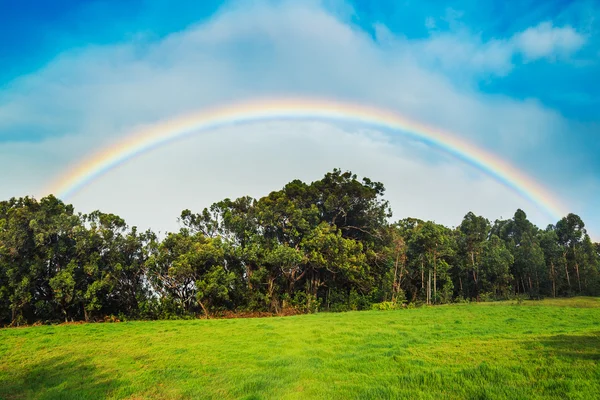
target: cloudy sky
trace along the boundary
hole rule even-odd
[[[80,163],[138,129],[183,115],[243,100],[268,97],[315,97],[382,107],[419,122],[438,127],[491,152],[543,185],[567,210],[581,215],[594,239],[600,239],[600,65],[600,3],[593,1],[454,2],[452,8],[438,1],[231,1],[136,1],[0,0],[0,198],[46,194],[45,190]],[[396,218],[414,216],[456,226],[469,209],[490,219],[508,218],[520,207],[540,226],[555,222],[536,205],[489,176],[435,148],[371,126],[306,119],[302,121],[263,121],[203,132],[145,154],[105,174],[66,200],[85,213],[96,209],[121,215],[132,225],[164,231],[178,229],[176,218],[184,207],[198,211],[223,197],[262,196],[295,178],[313,181],[337,166],[384,183]]]

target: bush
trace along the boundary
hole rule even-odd
[[[395,302],[383,302],[379,303],[374,303],[370,306],[372,310],[384,311],[401,309],[406,307],[404,304]]]
[[[472,301],[468,298],[464,298],[463,296],[457,296],[453,301],[454,303],[459,304],[468,304]]]
[[[405,305],[407,302],[406,298],[406,294],[404,290],[400,289],[399,289],[397,294],[396,295],[395,303]]]
[[[349,310],[353,310],[353,311],[369,309],[371,303],[368,297],[360,294],[353,288],[350,292],[348,300],[348,306]]]
[[[321,305],[322,300],[311,294],[306,294],[308,293],[300,291],[295,293],[294,297],[290,301],[290,305],[295,309],[301,312],[306,313],[317,313]]]
[[[479,297],[481,302],[490,302],[495,301],[497,300],[495,294],[492,292],[482,292]]]
[[[524,295],[517,295],[516,297],[517,305],[519,305],[523,304],[525,297]]]

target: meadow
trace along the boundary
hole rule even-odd
[[[591,399],[600,397],[600,298],[578,298],[553,300],[449,305],[392,311],[371,311],[316,314],[277,318],[152,321],[41,326],[0,330],[0,399],[89,399],[102,398],[125,399],[267,399],[345,398],[360,399]]]

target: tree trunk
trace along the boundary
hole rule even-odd
[[[528,278],[530,291],[530,297],[533,298],[533,286],[531,277],[529,274]]]
[[[396,294],[396,296],[399,292],[401,288],[401,284],[403,276],[404,268],[404,262],[400,268],[400,273],[399,278],[397,283]]]
[[[392,290],[392,302],[395,302],[396,292],[397,278],[399,259],[399,252],[397,252],[395,262],[395,266],[393,283]]]
[[[203,303],[204,302],[199,301],[198,302],[200,305],[205,315],[205,318],[208,319],[210,318],[209,314],[206,308]]]
[[[479,301],[479,294],[478,285],[478,281],[475,269],[473,269],[472,272],[473,277],[475,285],[475,288],[476,300]]]
[[[478,303],[479,301],[479,294],[478,281],[477,274],[475,266],[474,257],[474,251],[471,251],[472,270],[473,280],[474,278],[475,289],[476,299]]]
[[[434,268],[434,275],[433,279],[434,289],[434,303],[437,303],[437,278],[436,271]]]
[[[425,285],[424,282],[424,271],[423,258],[421,257],[421,289],[423,289]]]
[[[567,252],[563,253],[563,257],[565,262],[565,268],[566,276],[569,288],[570,289],[571,287],[569,274],[568,267],[568,263],[566,257],[566,253]]]
[[[580,294],[582,290],[581,285],[579,270],[579,267],[578,262],[575,262],[576,272],[578,284]]]
[[[276,278],[272,277],[273,278],[269,278],[269,282],[268,293],[270,301],[270,305],[271,311],[277,313],[275,314],[279,314],[280,310],[280,306],[279,301],[276,295],[275,294],[275,289],[274,282]]]
[[[556,297],[556,288],[555,275],[555,271],[554,264],[555,263],[551,262],[551,267],[552,281],[553,293],[553,297]]]
[[[253,289],[252,282],[251,284],[252,271],[251,266],[248,264],[246,264],[246,273],[248,281],[248,287],[251,292]]]
[[[431,271],[429,271],[428,274],[427,295],[427,304],[431,304]]]
[[[435,298],[434,303],[438,302],[437,301],[437,271],[436,260],[436,256],[434,252],[434,278],[433,276],[434,282],[434,296]]]

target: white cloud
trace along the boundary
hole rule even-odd
[[[84,49],[62,55],[38,73],[14,82],[0,94],[0,115],[9,115],[0,126],[0,135],[19,127],[55,133],[42,142],[0,144],[0,170],[12,170],[11,180],[0,180],[0,198],[37,192],[42,185],[75,163],[137,127],[205,107],[261,95],[314,95],[361,102],[393,109],[405,115],[452,132],[486,146],[513,161],[529,157],[543,149],[548,137],[565,130],[565,120],[534,101],[518,101],[499,96],[483,96],[473,91],[457,89],[445,76],[420,66],[420,54],[409,44],[389,36],[391,46],[384,45],[315,5],[288,3],[281,5],[242,5],[220,12],[214,19],[157,41],[141,39],[131,43]],[[314,180],[337,165],[384,182],[398,218],[409,214],[455,224],[468,209],[479,209],[493,219],[506,207],[531,209],[531,205],[517,198],[491,180],[472,174],[463,164],[430,164],[437,153],[390,155],[397,147],[368,135],[358,138],[333,127],[308,128],[304,125],[276,125],[291,135],[291,144],[281,142],[270,127],[252,127],[253,145],[227,134],[206,143],[211,134],[147,155],[101,178],[74,199],[78,209],[99,208],[117,212],[136,223],[150,221],[149,226],[166,226],[183,207],[198,208],[223,197],[249,193],[257,196],[278,187],[298,174]],[[477,56],[482,65],[501,51],[490,46],[488,57]],[[249,180],[250,170],[262,179]],[[299,129],[310,131],[303,137]],[[474,51],[466,47],[462,54]],[[334,153],[344,147],[345,153]]]
[[[483,72],[498,75],[506,75],[513,67],[512,61],[513,51],[512,47],[502,40],[491,40],[486,43],[466,32],[459,33],[450,33],[438,34],[412,46],[418,46],[424,60],[437,63],[446,70],[461,70],[469,74],[476,72]]]
[[[435,65],[453,73],[468,77],[486,75],[504,76],[511,72],[518,62],[520,57],[526,62],[542,59],[552,60],[561,59],[566,59],[576,53],[585,44],[586,38],[570,26],[556,27],[550,22],[543,22],[538,25],[517,33],[508,38],[492,38],[488,40],[482,40],[481,36],[473,34],[466,28],[459,26],[450,32],[434,33],[428,38],[415,41],[402,41],[401,47],[411,47],[410,52],[416,56],[423,62]]]
[[[533,60],[541,58],[554,58],[558,56],[569,56],[581,48],[585,42],[585,38],[570,26],[558,27],[554,27],[551,22],[545,22],[533,27],[529,28],[513,37],[513,42],[516,47],[527,60]]]

